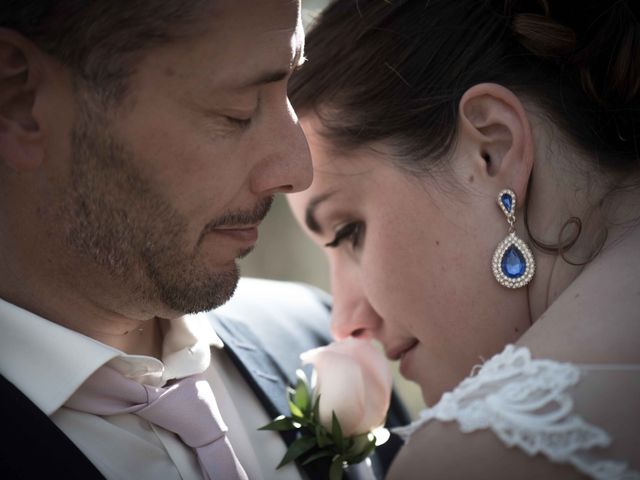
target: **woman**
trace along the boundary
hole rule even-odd
[[[420,385],[428,408],[422,421],[405,431],[412,436],[389,474],[393,478],[574,478],[585,474],[593,478],[640,478],[640,215],[640,33],[638,5],[631,1],[519,1],[437,0],[425,1],[339,0],[325,10],[306,39],[307,65],[291,79],[290,95],[310,145],[316,175],[310,190],[289,197],[295,216],[315,241],[327,248],[335,303],[333,330],[336,337],[368,336],[380,339],[390,360],[400,359],[401,374]]]

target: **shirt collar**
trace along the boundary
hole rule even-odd
[[[162,351],[162,361],[148,356],[130,355],[79,333],[57,324],[0,299],[0,373],[19,389],[46,414],[50,415],[60,408],[85,380],[103,364],[108,363],[126,376],[142,383],[158,386],[164,385],[167,380],[204,372],[210,363],[210,347],[223,348],[222,342],[213,329],[205,313],[178,318],[167,322]]]

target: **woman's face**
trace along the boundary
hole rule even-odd
[[[400,372],[407,378],[420,384],[426,403],[432,404],[467,375],[472,367],[501,350],[505,344],[516,340],[529,325],[526,291],[510,291],[497,284],[491,273],[490,264],[494,249],[508,230],[495,198],[485,195],[475,188],[472,167],[467,165],[462,152],[453,152],[451,177],[446,183],[433,176],[418,178],[407,174],[393,165],[381,147],[340,154],[318,132],[318,121],[313,115],[300,120],[309,143],[314,167],[314,180],[309,190],[289,196],[290,205],[298,221],[313,240],[324,246],[329,259],[334,303],[332,330],[337,339],[350,335],[374,337],[382,343],[388,358],[400,361]]]

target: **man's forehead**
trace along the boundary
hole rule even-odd
[[[301,21],[301,6],[299,0],[216,0],[213,10],[215,16],[218,20],[218,27],[222,29],[226,26],[232,29],[245,25],[272,30],[293,31]]]
[[[280,80],[304,62],[304,35],[298,3],[287,0],[279,0],[275,2],[289,8],[282,8],[288,15],[276,15],[277,10],[269,11],[267,15],[259,15],[254,11],[251,16],[239,19],[230,14],[228,23],[218,16],[218,20],[222,25],[215,34],[216,54],[220,61],[213,83],[217,86],[239,89]],[[238,15],[238,10],[233,8],[234,15]]]

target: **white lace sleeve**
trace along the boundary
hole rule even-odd
[[[629,469],[625,463],[603,459],[589,452],[594,447],[608,447],[612,441],[609,435],[602,429],[585,421],[573,412],[573,401],[567,390],[578,382],[581,372],[575,365],[547,360],[532,359],[528,348],[508,345],[504,351],[474,369],[474,373],[463,381],[452,391],[444,394],[439,402],[433,407],[423,411],[419,420],[405,427],[392,430],[408,441],[411,434],[432,420],[457,422],[462,432],[467,433],[482,429],[490,429],[509,447],[516,446],[531,456],[541,453],[554,462],[570,464],[583,473],[597,480],[640,480],[640,473]]]

